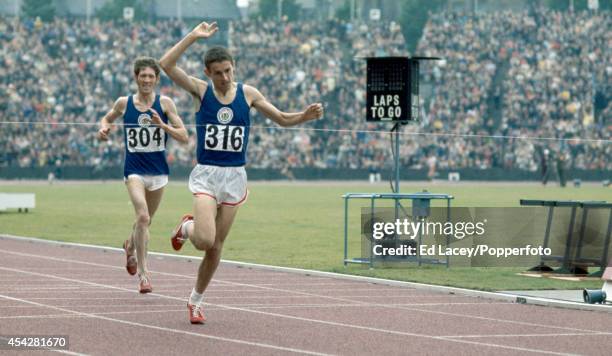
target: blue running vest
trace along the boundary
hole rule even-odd
[[[197,135],[197,160],[199,164],[228,167],[239,166],[244,166],[246,162],[246,156],[250,127],[250,110],[244,94],[242,83],[238,83],[235,97],[232,103],[227,105],[221,104],[215,96],[212,85],[210,82],[200,104],[200,110],[196,113]]]
[[[166,159],[165,150],[168,136],[164,130],[151,124],[151,116],[149,112],[142,112],[136,109],[133,100],[133,96],[129,95],[126,110],[123,117],[124,123],[124,140],[126,151],[124,170],[124,178],[131,174],[148,175],[169,175],[169,170]],[[152,108],[158,113],[164,123],[168,123],[168,120],[162,109],[160,101],[160,96],[156,95]]]

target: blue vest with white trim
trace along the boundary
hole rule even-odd
[[[139,111],[135,106],[133,100],[133,96],[129,96],[125,112],[123,116],[124,124],[124,141],[126,151],[124,169],[124,178],[131,174],[148,175],[169,175],[169,168],[166,160],[165,149],[168,137],[167,133],[161,128],[151,124],[151,115],[148,111],[144,112]],[[158,113],[164,123],[168,123],[168,120],[162,109],[160,101],[160,96],[156,95],[152,108]]]
[[[229,167],[234,166],[244,166],[246,162],[246,156],[250,127],[250,110],[244,94],[242,83],[238,83],[235,97],[233,101],[227,105],[220,103],[214,94],[214,90],[210,82],[200,104],[200,110],[196,113],[197,149],[197,160],[199,164]]]

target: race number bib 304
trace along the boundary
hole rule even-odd
[[[221,125],[211,124],[206,124],[206,132],[204,145],[206,150],[236,152],[240,152],[243,150],[245,130],[244,126]]]
[[[160,127],[148,126],[150,127],[134,127],[126,128],[127,146],[128,151],[132,153],[139,152],[157,152],[165,150],[165,141],[164,136]]]

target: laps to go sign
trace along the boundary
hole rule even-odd
[[[384,94],[379,95],[373,95],[373,105],[368,109],[371,111],[369,117],[375,120],[397,120],[401,118],[402,114],[402,108],[400,105],[400,95],[396,94],[394,95]]]
[[[409,58],[401,57],[383,57],[379,58],[367,58],[367,64],[366,121],[404,121],[411,120],[410,103],[411,75],[411,62]]]
[[[366,120],[371,122],[400,121],[404,122],[414,120],[418,120],[420,100],[419,93],[419,61],[426,60],[438,60],[438,57],[368,57],[367,60]]]

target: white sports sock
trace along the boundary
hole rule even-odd
[[[181,229],[181,233],[184,239],[187,239],[188,237],[188,226],[192,224],[193,224],[193,220],[188,220],[182,224]]]
[[[196,305],[200,305],[203,300],[203,294],[200,294],[196,292],[195,288],[193,288],[191,293],[189,301],[189,304]]]

